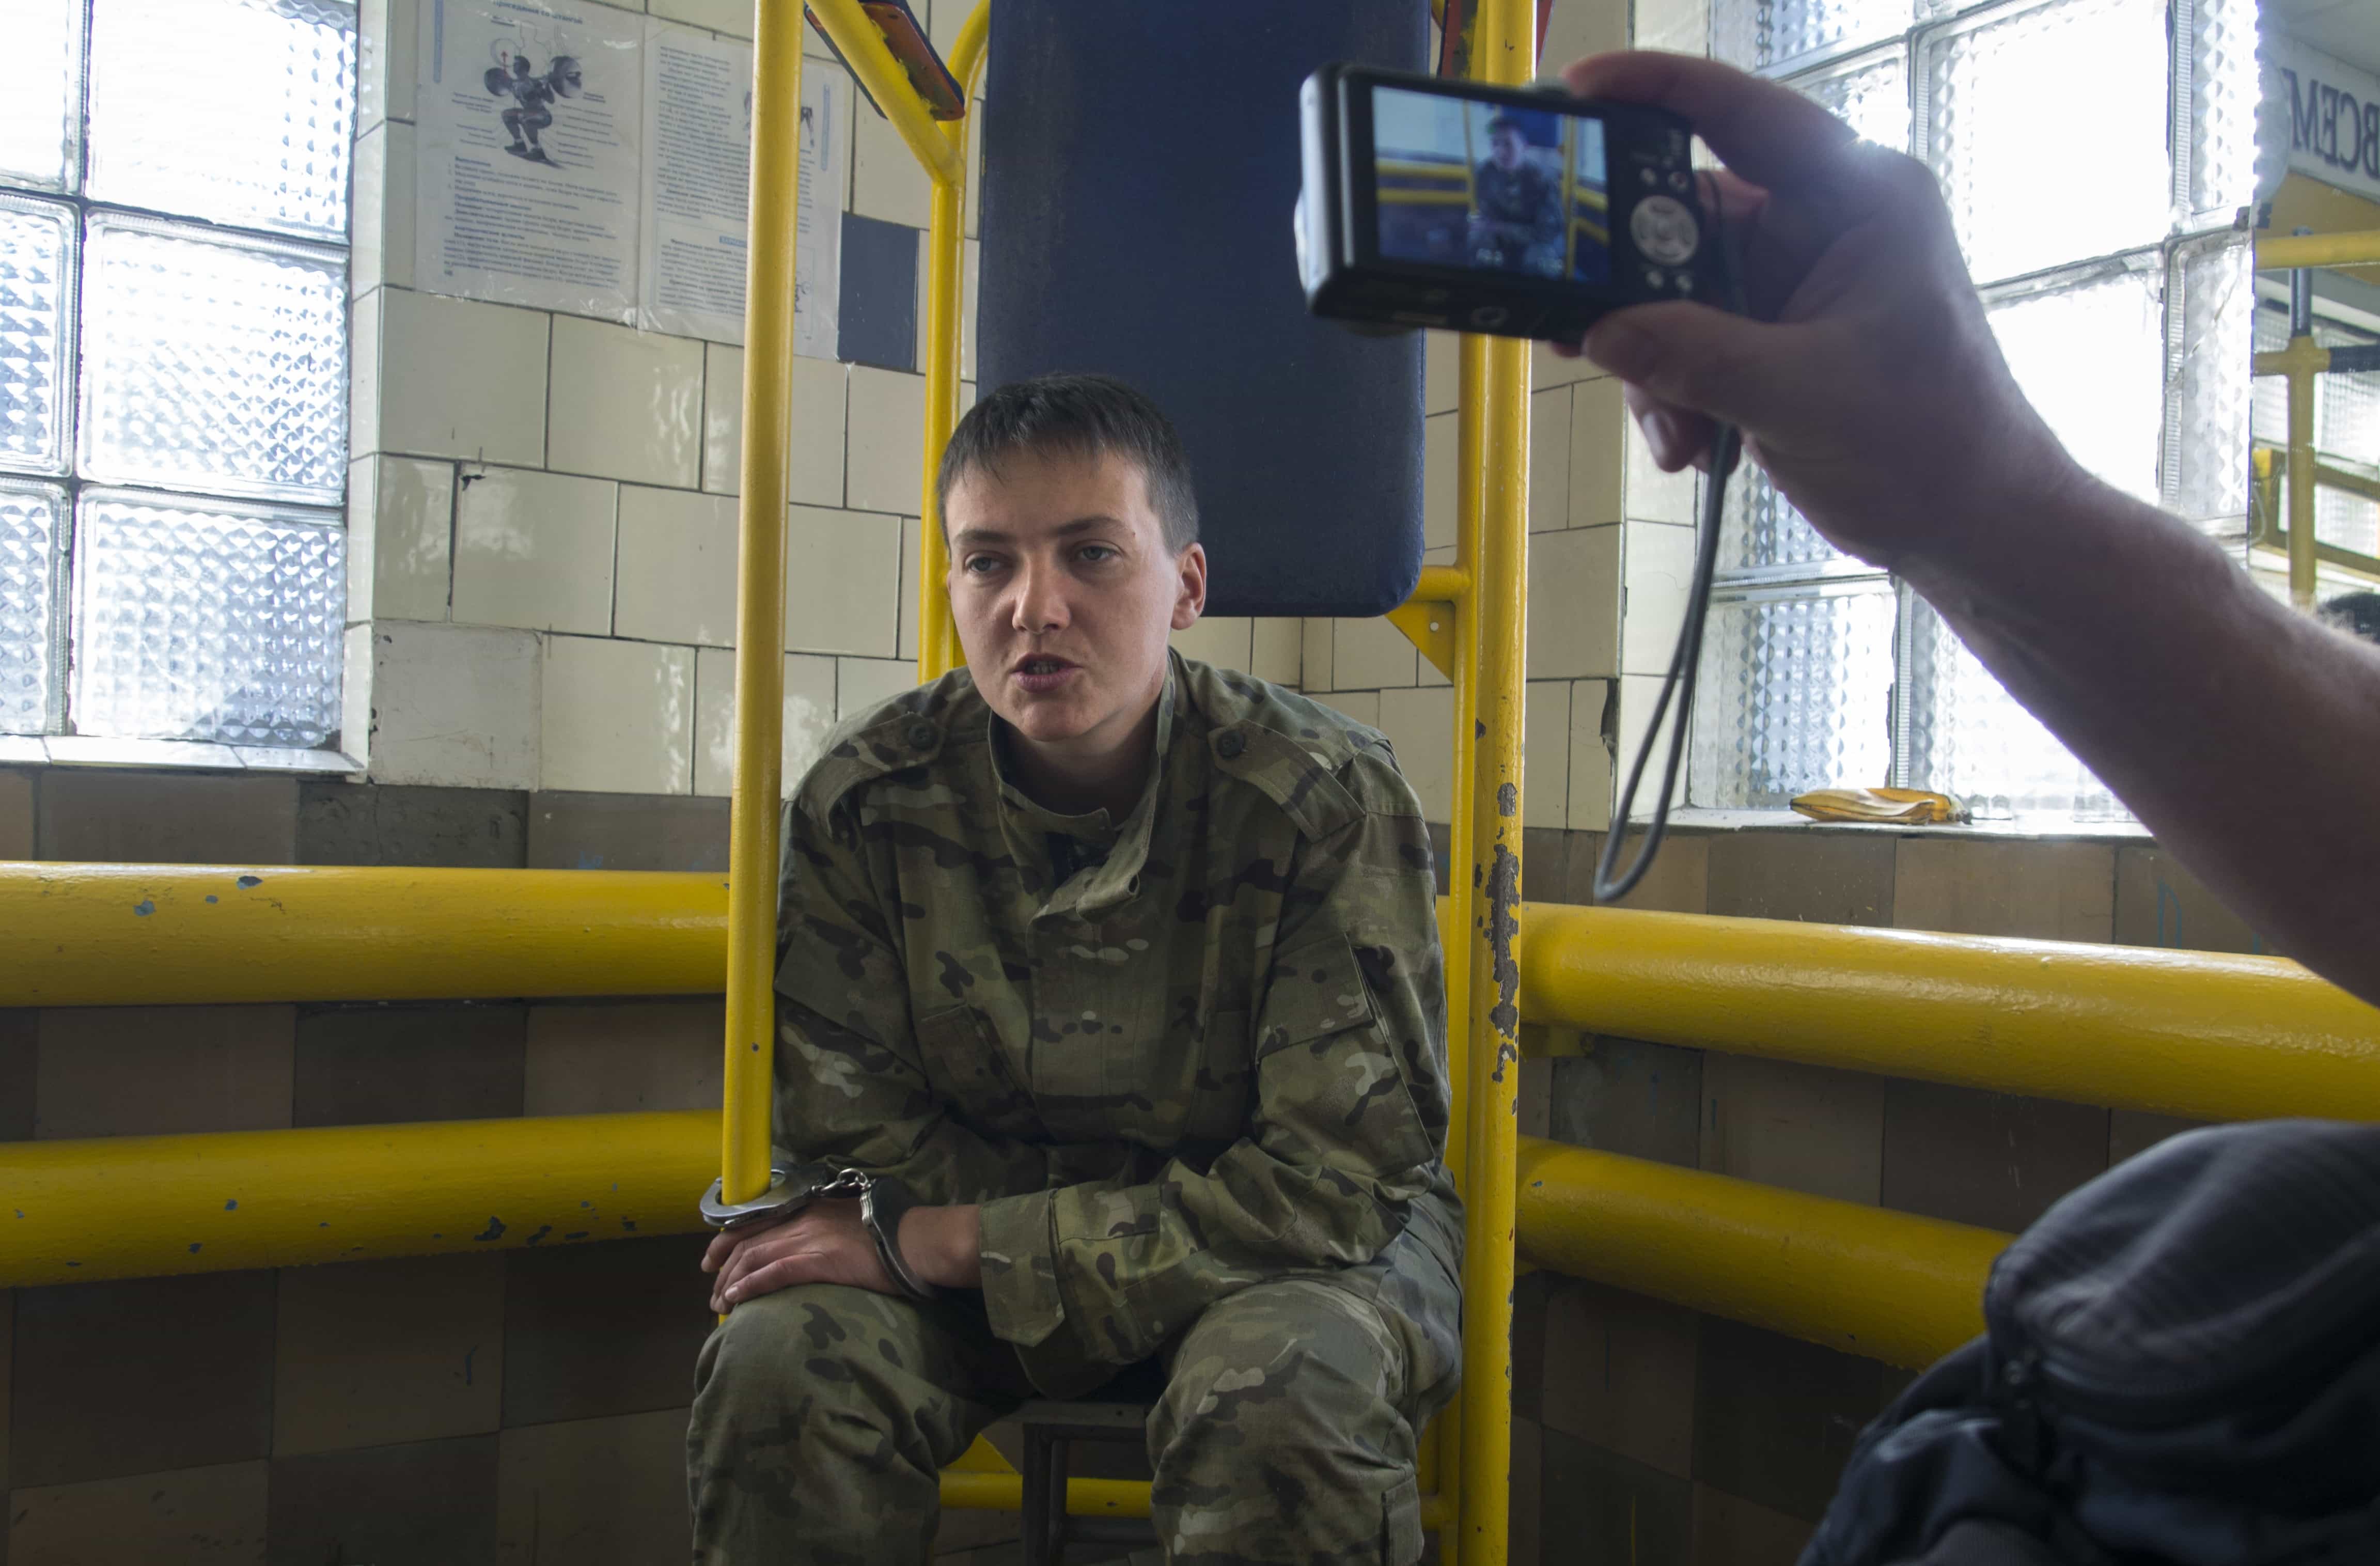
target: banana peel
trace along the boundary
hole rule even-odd
[[[1820,789],[1803,794],[1789,801],[1792,811],[1816,820],[1904,824],[1961,823],[1969,819],[1966,806],[1950,795],[1929,791],[1892,787]]]

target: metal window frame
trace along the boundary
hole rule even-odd
[[[212,221],[183,212],[95,200],[86,193],[91,160],[90,91],[93,43],[92,7],[99,0],[79,0],[73,6],[77,69],[65,147],[67,174],[62,187],[0,176],[0,197],[61,206],[71,212],[71,265],[65,287],[70,324],[60,376],[62,470],[42,471],[0,467],[0,478],[57,484],[65,490],[64,522],[53,544],[51,636],[54,654],[45,727],[29,736],[0,730],[0,738],[52,739],[76,737],[72,696],[75,657],[74,573],[77,529],[84,489],[140,490],[167,504],[267,504],[312,512],[322,525],[346,532],[348,508],[344,493],[335,504],[288,499],[247,489],[174,487],[87,477],[81,468],[87,378],[84,373],[83,275],[92,219],[169,225],[242,248],[277,248],[323,258],[335,253],[341,261],[351,337],[354,213],[353,148],[361,110],[360,65],[362,45],[360,7],[350,0],[330,0],[329,7],[348,15],[357,37],[358,67],[348,110],[346,135],[351,153],[345,237],[339,240]],[[159,744],[234,747],[233,742],[163,740]],[[344,737],[334,732],[324,746],[334,748]],[[348,674],[343,662],[337,677],[342,687]]]

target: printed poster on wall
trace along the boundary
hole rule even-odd
[[[646,329],[740,345],[744,336],[753,64],[751,45],[655,22],[647,33],[639,324]],[[846,167],[847,85],[840,73],[814,66],[803,72],[801,188],[797,215],[795,334],[797,352],[832,359],[836,346],[840,222]]]
[[[417,284],[435,292],[630,322],[636,305],[644,21],[603,6],[520,0],[422,0],[418,81]]]

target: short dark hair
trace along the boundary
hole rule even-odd
[[[2367,640],[2380,642],[2380,593],[2366,589],[2350,592],[2330,599],[2321,606],[2322,617],[2342,629]]]
[[[1140,467],[1167,546],[1177,554],[1199,540],[1198,515],[1189,462],[1174,427],[1150,398],[1123,381],[1100,373],[1051,373],[1003,385],[982,396],[959,422],[946,446],[937,473],[937,504],[944,504],[958,478],[977,469],[998,477],[1000,462],[1014,452],[1059,453],[1091,458],[1111,455],[1125,456]]]
[[[1526,127],[1519,118],[1504,114],[1497,114],[1489,120],[1488,128],[1491,138],[1500,132],[1510,131],[1521,137],[1525,142],[1528,139]]]

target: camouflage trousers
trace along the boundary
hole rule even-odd
[[[1035,1394],[1012,1348],[990,1334],[978,1295],[957,1293],[925,1305],[838,1285],[801,1285],[739,1305],[701,1353],[688,1446],[696,1560],[702,1566],[904,1566],[926,1560],[939,1519],[939,1474],[983,1427]],[[1168,1559],[1178,1566],[1234,1562],[1410,1566],[1423,1552],[1415,1464],[1417,1429],[1454,1390],[1451,1343],[1381,1304],[1362,1269],[1345,1281],[1307,1275],[1252,1285],[1213,1305],[1163,1353],[1168,1388],[1148,1420],[1154,1523]]]

